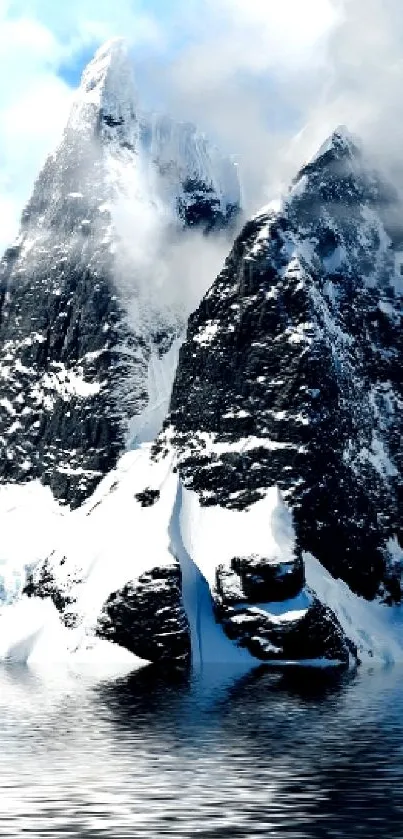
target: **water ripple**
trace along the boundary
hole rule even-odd
[[[241,677],[215,670],[188,677],[164,678],[150,668],[115,681],[93,682],[82,677],[45,679],[22,668],[0,669],[0,835],[12,839],[20,836],[125,839],[198,836],[208,839],[268,837],[293,839],[374,838],[377,834],[393,839],[403,836],[403,683],[399,669],[331,678],[311,673],[275,675],[261,669]]]

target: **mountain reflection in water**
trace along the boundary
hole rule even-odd
[[[165,677],[151,667],[121,678],[99,681],[87,672],[73,675],[60,672],[40,674],[23,667],[0,668],[0,786],[1,798],[0,835],[6,837],[105,837],[109,839],[173,837],[291,837],[297,839],[308,837],[369,837],[377,835],[399,839],[403,836],[403,673],[399,668],[346,675],[301,671],[279,674],[260,668],[244,675],[216,667],[188,675]]]

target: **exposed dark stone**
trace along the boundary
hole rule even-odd
[[[237,609],[220,606],[220,618],[228,637],[237,642],[239,646],[247,648],[255,657],[264,661],[281,662],[322,660],[342,666],[348,666],[352,660],[357,660],[357,652],[355,646],[346,637],[333,612],[319,602],[317,598],[313,598],[312,603],[303,616],[297,619],[281,621],[273,619],[263,608],[241,606]]]
[[[190,630],[181,597],[181,577],[179,565],[156,568],[128,584],[121,590],[111,594],[105,605],[97,627],[97,634],[122,646],[141,658],[159,663],[187,666],[190,661]]]
[[[346,637],[334,613],[320,603],[316,596],[304,587],[304,571],[302,559],[297,556],[293,562],[268,562],[260,557],[237,557],[232,560],[229,566],[218,566],[216,573],[216,589],[214,593],[214,603],[216,616],[229,638],[261,660],[281,662],[320,659],[346,666],[357,659],[357,649]],[[277,604],[278,617],[271,614],[264,604]],[[294,618],[293,613],[302,613]]]
[[[179,217],[183,219],[185,226],[189,228],[200,227],[207,232],[231,227],[235,230],[240,210],[239,205],[229,204],[223,211],[219,199],[215,193],[213,187],[196,178],[187,178],[183,185],[183,197],[179,198],[177,205]]]
[[[101,111],[100,116],[101,120],[109,127],[116,127],[124,124],[124,120],[122,116],[115,118],[112,116]]]
[[[72,234],[64,252],[52,240],[43,242],[29,260],[18,263],[18,271],[4,259],[0,270],[0,282],[6,290],[0,326],[0,343],[3,349],[3,358],[9,358],[10,373],[1,380],[1,396],[10,407],[0,409],[0,447],[2,454],[0,465],[0,478],[4,481],[22,482],[39,478],[50,485],[56,497],[75,506],[88,496],[105,473],[113,467],[125,444],[127,415],[146,404],[146,393],[142,379],[147,373],[147,352],[141,353],[141,338],[128,334],[122,310],[113,292],[112,265],[108,254],[99,254],[96,263],[92,242]],[[115,348],[129,342],[139,345],[137,366]],[[123,391],[117,402],[117,390],[125,377],[133,381],[133,392],[125,396]],[[70,378],[84,382],[80,389],[87,395],[81,395],[69,386]]]
[[[160,491],[149,488],[146,488],[144,491],[135,495],[136,500],[140,502],[143,507],[147,507],[151,506],[156,503],[160,496]]]
[[[75,599],[74,592],[75,586],[81,581],[75,576],[67,575],[66,584],[63,588],[56,582],[49,558],[32,570],[28,575],[23,592],[26,596],[52,600],[56,608],[59,612],[64,623],[68,627],[72,627],[76,625],[77,621],[77,615],[75,609]],[[60,564],[64,564],[63,559]]]
[[[276,561],[268,561],[261,557],[236,557],[231,560],[231,569],[238,575],[241,582],[242,588],[250,604],[268,601],[281,601],[295,597],[299,592],[304,584],[304,569],[302,559],[298,559],[293,562],[281,562],[281,557]]]

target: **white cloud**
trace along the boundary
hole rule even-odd
[[[183,48],[175,57],[160,83],[166,85],[166,99],[176,116],[195,120],[228,151],[236,154],[240,160],[244,181],[247,210],[254,211],[260,203],[266,203],[271,193],[280,189],[289,173],[288,161],[283,159],[285,144],[301,124],[300,110],[306,110],[326,72],[330,40],[341,19],[342,9],[336,0],[209,0],[192,5],[193,17],[186,19],[187,30]],[[197,16],[197,8],[204,13]]]
[[[0,245],[5,246],[14,237],[17,230],[19,213],[28,197],[35,177],[46,153],[56,141],[62,129],[68,110],[71,95],[67,86],[56,76],[55,69],[59,53],[59,47],[51,32],[37,22],[24,18],[9,20],[0,16],[0,192],[1,210]]]
[[[57,3],[53,0],[13,0],[14,17],[25,16],[44,25],[56,38],[61,44],[69,45],[91,43],[95,40],[102,40],[117,35],[127,35],[133,43],[150,42],[160,42],[161,30],[156,18],[142,10],[140,0],[120,0],[114,3],[110,0],[69,0],[69,2]]]
[[[360,136],[368,153],[374,155],[377,164],[386,169],[403,184],[403,158],[401,149],[403,144],[403,98],[401,93],[403,80],[403,21],[401,0],[338,0],[339,20],[332,32],[326,49],[326,63],[315,87],[313,96],[302,96],[300,123],[303,129],[288,145],[288,158],[295,166],[312,154],[325,137],[339,124],[346,124],[352,132]]]
[[[244,67],[252,71],[261,72],[273,68],[294,69],[320,59],[320,45],[338,19],[337,7],[329,0],[280,0],[222,0],[222,8],[227,16],[224,40],[228,48],[229,41],[233,43],[233,52],[239,67]],[[210,3],[212,9],[216,9],[217,3]]]
[[[345,123],[391,161],[400,159],[403,98],[400,91],[403,74],[403,19],[400,0],[171,0],[168,15],[164,0],[140,4],[140,0],[71,0],[67,3],[56,3],[52,0],[3,0],[0,13],[0,193],[3,206],[8,207],[6,223],[1,224],[0,238],[3,245],[16,222],[16,213],[28,196],[43,157],[57,140],[70,102],[70,91],[57,75],[59,65],[94,44],[115,34],[127,35],[136,49],[146,95],[165,103],[175,117],[194,120],[228,152],[237,156],[244,179],[247,207],[250,212],[277,195],[302,163],[338,123]]]
[[[203,16],[195,14],[199,3],[192,3],[193,19],[187,18],[188,37],[183,48],[175,57],[162,82],[166,84],[166,98],[176,116],[193,119],[214,136],[224,148],[237,154],[242,165],[248,212],[277,196],[288,184],[300,165],[312,155],[327,135],[342,122],[361,136],[369,150],[377,154],[383,163],[401,169],[403,102],[401,91],[403,76],[403,21],[401,0],[267,0],[203,0]]]

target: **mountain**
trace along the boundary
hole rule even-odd
[[[5,597],[23,618],[33,597],[51,600],[62,617],[64,643],[71,653],[107,639],[145,660],[178,665],[232,662],[245,668],[261,662],[271,665],[349,666],[360,661],[403,661],[402,580],[402,363],[403,231],[400,195],[373,167],[357,139],[340,127],[298,174],[277,212],[266,207],[245,225],[235,241],[221,273],[190,316],[185,340],[176,339],[175,305],[159,307],[160,297],[150,285],[147,294],[135,284],[136,318],[121,288],[119,239],[109,220],[103,233],[115,247],[99,251],[100,231],[87,237],[88,248],[97,243],[89,281],[70,290],[77,307],[58,333],[62,346],[84,318],[98,337],[105,324],[99,309],[92,309],[94,272],[103,277],[105,300],[118,308],[113,330],[136,355],[135,375],[113,345],[97,378],[77,373],[86,384],[100,383],[100,392],[78,412],[70,390],[58,413],[49,402],[49,423],[60,423],[52,439],[59,460],[68,447],[74,469],[87,468],[87,436],[107,423],[102,459],[97,448],[97,474],[90,482],[87,475],[77,495],[74,475],[63,485],[40,471],[43,455],[38,452],[38,474],[65,501],[67,485],[74,489],[72,509],[57,505],[48,488],[36,482],[0,487],[3,538],[11,560]],[[211,228],[211,214],[192,210],[183,196],[222,195],[211,173],[203,177],[209,188],[186,192],[175,165],[166,167],[162,148],[178,148],[174,123],[156,120],[151,141],[139,117],[142,150],[135,159],[147,159],[166,205],[175,206],[177,231],[196,218],[204,233]],[[106,120],[108,162],[131,153],[121,97]],[[161,428],[145,410],[134,384],[138,381],[163,411],[179,352],[169,410]],[[118,458],[125,439],[109,429],[136,428],[136,411],[147,427],[137,447]],[[25,659],[37,654],[37,643],[13,639],[3,645],[3,657]],[[36,268],[18,299],[21,323],[38,292]],[[31,545],[23,534],[33,509],[40,540]],[[17,358],[16,372],[21,388],[34,369]],[[7,397],[12,408],[31,409],[27,397]],[[235,202],[229,199],[218,226],[231,219]],[[23,426],[17,436],[22,451],[32,440]],[[156,349],[153,364],[143,348],[150,335]],[[25,628],[23,636],[36,639],[38,617]],[[26,346],[14,332],[20,321],[13,319],[12,348]],[[53,330],[49,330],[46,363],[54,356]],[[70,259],[76,226],[66,237]],[[46,284],[41,306],[54,298]],[[78,427],[82,448],[69,438]],[[5,261],[21,259],[21,245]],[[49,658],[49,648],[41,638],[41,653]],[[64,427],[66,408],[74,417]],[[112,276],[119,292],[111,296]],[[22,481],[16,468],[12,480]]]
[[[294,565],[285,570],[284,557],[279,552],[276,568],[263,552],[241,551],[217,563],[213,595],[227,633],[252,649],[264,647],[267,636],[280,648],[278,628],[256,613],[252,605],[272,599],[281,601],[304,591],[304,558],[314,557],[333,579],[343,581],[354,595],[388,604],[402,603],[402,441],[403,357],[402,324],[403,223],[398,193],[368,164],[359,143],[343,128],[337,130],[314,158],[300,171],[279,211],[264,210],[245,225],[228,258],[225,267],[189,321],[186,341],[181,350],[169,416],[153,450],[157,458],[173,447],[177,454],[177,464],[184,486],[196,493],[206,514],[216,506],[241,513],[263,502],[270,488],[276,486],[292,513],[295,526]]]
[[[226,231],[233,230],[240,205],[240,192],[236,168],[192,126],[140,111],[128,50],[123,40],[114,39],[101,48],[84,72],[61,143],[47,160],[36,182],[31,200],[23,212],[19,240],[7,250],[0,265],[0,481],[21,483],[39,479],[50,486],[56,498],[76,508],[86,499],[127,448],[156,434],[166,412],[179,345],[189,312],[198,299],[189,282],[184,252],[204,248],[202,241],[208,233],[219,255],[227,250]]]

